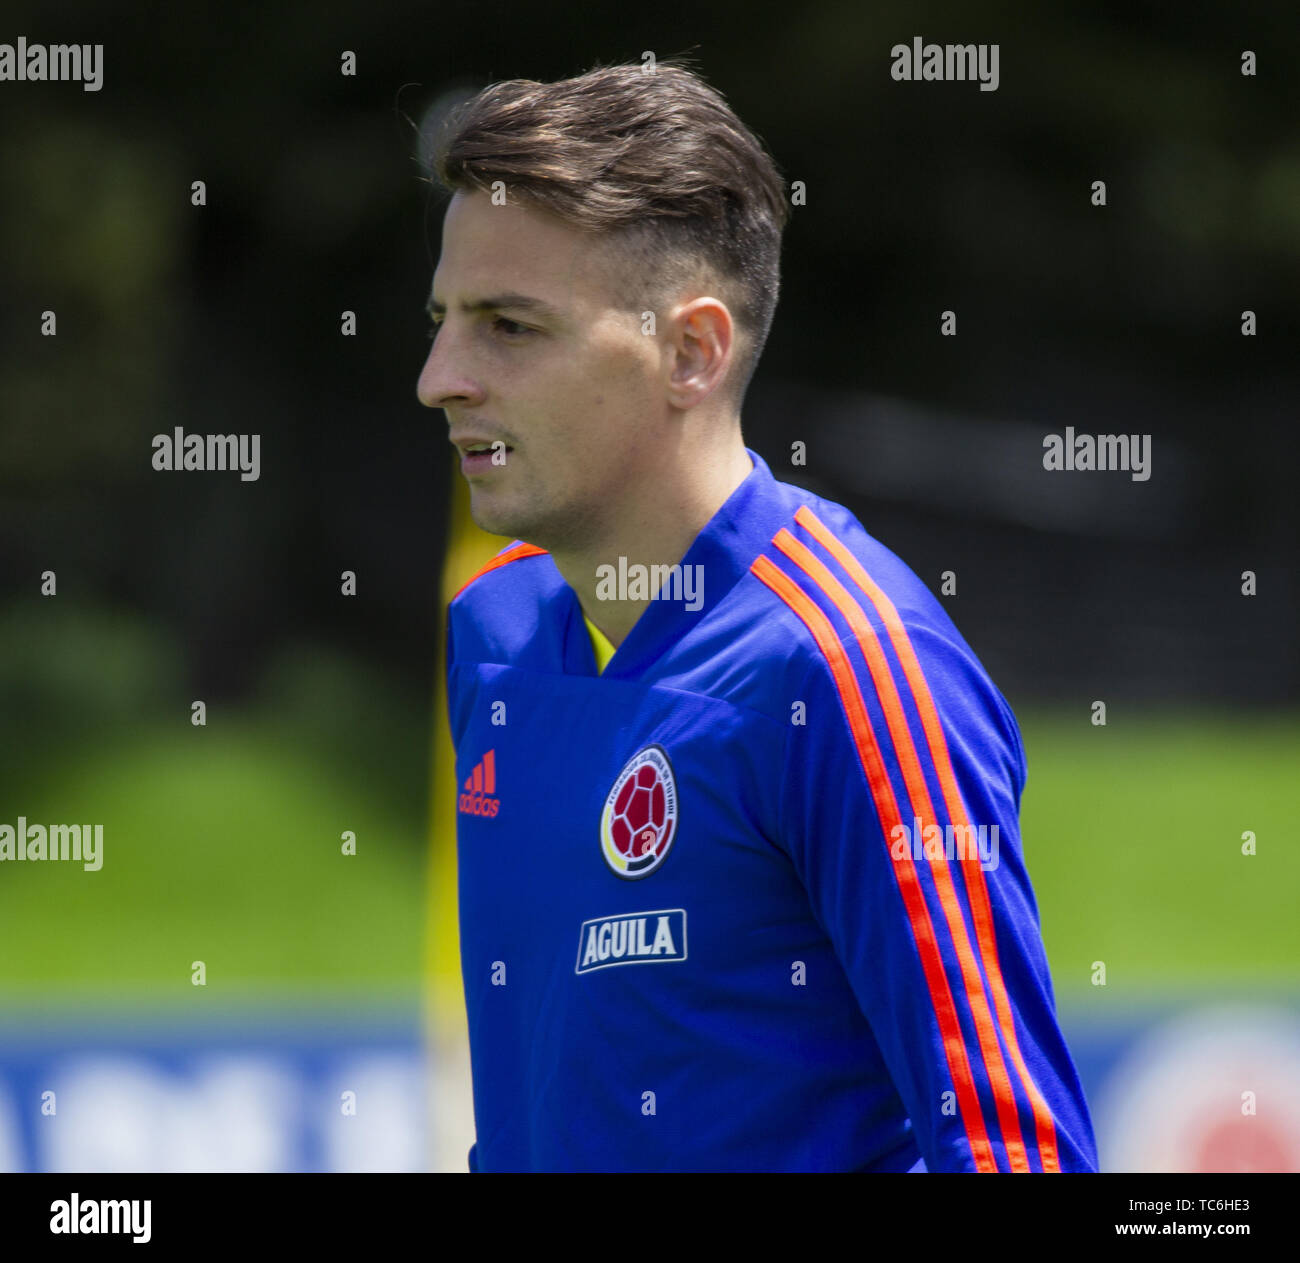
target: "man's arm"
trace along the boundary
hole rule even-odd
[[[854,616],[854,633],[840,636],[822,608],[792,602],[819,645],[802,687],[807,724],[793,726],[787,746],[783,815],[790,854],[877,1039],[929,1171],[1091,1171],[1097,1167],[1091,1124],[1080,1084],[1058,1025],[1034,896],[1022,859],[1017,822],[1024,770],[1018,730],[1008,708],[968,649],[925,627],[905,626],[888,600]]]

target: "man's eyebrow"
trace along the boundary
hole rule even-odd
[[[561,313],[551,305],[538,298],[514,292],[507,292],[472,300],[462,300],[460,310],[466,313],[490,310],[506,309],[520,311],[553,318],[561,318]],[[431,316],[445,314],[446,305],[431,298],[426,306],[426,312]]]

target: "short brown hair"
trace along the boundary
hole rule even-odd
[[[733,313],[739,336],[738,368],[729,389],[739,407],[770,330],[779,292],[781,235],[788,216],[783,181],[760,140],[742,124],[721,95],[678,59],[665,59],[648,72],[640,63],[600,66],[580,76],[550,83],[518,79],[491,84],[459,108],[448,123],[433,168],[448,193],[472,189],[490,192],[493,181],[503,180],[510,196],[551,213],[572,226],[609,237],[624,276],[631,279],[630,307],[659,311],[680,287],[704,274],[721,287],[720,296]]]

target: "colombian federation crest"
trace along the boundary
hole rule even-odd
[[[650,745],[633,755],[615,780],[606,800],[600,823],[601,849],[606,861],[615,874],[626,879],[638,879],[649,875],[662,864],[674,840],[678,811],[675,777],[665,750],[660,745]]]

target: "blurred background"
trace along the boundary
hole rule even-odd
[[[468,523],[443,419],[415,400],[442,209],[425,179],[430,136],[451,102],[497,78],[562,78],[604,63],[687,53],[808,193],[787,231],[777,323],[744,407],[745,438],[782,477],[846,504],[937,593],[947,571],[958,586],[942,600],[1020,717],[1030,769],[1021,822],[1064,1028],[1081,1069],[1106,1170],[1300,1170],[1300,637],[1300,506],[1294,491],[1300,387],[1300,174],[1294,9],[1064,3],[1032,12],[997,3],[811,3],[791,12],[722,0],[679,21],[647,7],[317,3],[259,9],[11,1],[0,40],[104,45],[104,86],[0,82],[0,822],[101,822],[104,866],[0,863],[0,1170],[463,1170],[473,1131],[456,947],[453,788],[439,685],[446,596],[502,543]],[[891,80],[890,47],[912,41],[1000,44],[1000,88]],[[1151,435],[1151,478],[1044,471],[1043,437],[1066,430]],[[174,431],[260,434],[261,474],[155,471],[152,438]]]

